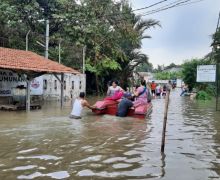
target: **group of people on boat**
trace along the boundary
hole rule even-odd
[[[150,84],[146,84],[145,80],[144,80],[132,90],[130,92],[128,88],[125,90],[119,86],[117,81],[112,81],[108,88],[106,98],[103,99],[106,100],[111,100],[115,101],[119,100],[117,112],[116,116],[124,117],[127,115],[129,108],[133,107],[135,108],[142,105],[146,105],[151,102],[152,96],[157,96],[162,93],[165,97],[167,91],[171,89],[169,85],[170,81],[167,85],[164,85],[162,89],[159,84],[157,85],[154,81]],[[95,105],[91,106],[85,98],[85,93],[81,92],[79,96],[74,102],[71,114],[70,113],[70,118],[79,119],[81,118],[81,113],[83,108],[86,107],[90,109],[95,109],[96,107]]]
[[[113,81],[112,84],[113,85],[109,87],[107,93],[108,97],[104,99],[109,100],[116,100],[121,99],[121,100],[118,105],[117,116],[124,117],[127,115],[129,108],[133,107],[135,108],[142,105],[147,105],[151,100],[151,94],[150,89],[147,88],[146,83],[145,81],[142,81],[140,85],[135,87],[135,89],[131,93],[127,88],[127,91],[125,91],[119,86],[118,85],[116,81]]]

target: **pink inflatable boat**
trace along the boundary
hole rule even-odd
[[[97,108],[92,110],[94,113],[99,115],[102,114],[116,115],[117,111],[117,107],[120,100],[114,101],[116,100],[105,100],[101,101],[97,101],[95,105],[96,107]],[[130,108],[127,116],[131,116],[132,117],[144,119],[146,117],[152,112],[152,103],[149,103],[145,105],[141,105],[135,108],[134,107]]]

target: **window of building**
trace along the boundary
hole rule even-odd
[[[64,90],[66,90],[66,81],[64,81]]]
[[[57,80],[54,80],[54,89],[57,90]]]
[[[43,81],[43,86],[44,90],[47,90],[47,80],[45,78]]]
[[[74,81],[72,81],[72,89],[74,89]]]
[[[79,85],[79,89],[83,88],[82,87],[82,82],[80,81]]]

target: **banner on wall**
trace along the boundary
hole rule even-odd
[[[31,95],[43,95],[43,76],[39,76],[41,77],[38,77],[32,80],[31,83],[31,88],[30,86],[31,91]]]
[[[13,94],[13,89],[18,87],[21,86],[25,88],[26,88],[26,84],[25,77],[20,76],[16,73],[13,72],[9,70],[1,70],[0,68],[0,96],[12,96]],[[31,81],[31,90],[30,94],[33,95],[42,95],[43,93],[43,78],[44,77],[40,76]]]
[[[12,96],[12,89],[17,87],[18,86],[25,86],[26,84],[24,77],[18,76],[19,75],[13,72],[8,70],[0,70],[0,96]]]

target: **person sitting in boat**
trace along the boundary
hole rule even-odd
[[[134,91],[134,95],[136,98],[136,99],[133,104],[134,104],[134,107],[141,106],[139,105],[144,105],[148,103],[148,99],[147,98],[149,94],[149,91],[146,86],[146,82],[144,81],[142,81],[141,84],[141,86],[136,89],[138,90]]]
[[[116,116],[122,117],[126,117],[128,113],[130,107],[131,108],[133,106],[132,97],[133,96],[129,93],[125,93],[122,99],[118,105],[118,108]]]
[[[81,119],[81,114],[84,107],[86,107],[90,109],[94,109],[95,107],[90,105],[85,98],[85,94],[84,92],[80,92],[80,94],[78,98],[76,99],[75,100],[73,106],[72,111],[70,115],[70,118],[77,119]]]
[[[107,94],[108,97],[110,97],[114,95],[116,91],[125,91],[119,86],[117,81],[112,81],[112,85],[108,87]]]
[[[106,96],[105,100],[117,100],[121,99],[122,95],[123,97],[124,91],[120,86],[119,87],[117,81],[113,81],[112,84],[113,85],[109,87],[107,93],[107,98]]]

